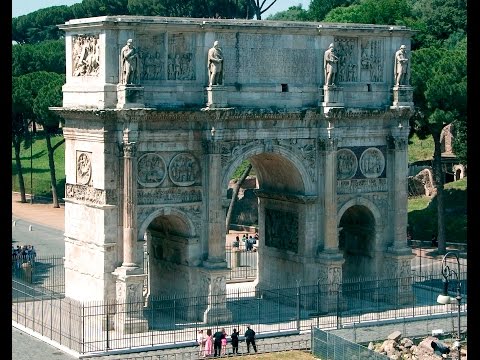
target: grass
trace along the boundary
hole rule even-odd
[[[32,193],[37,196],[42,196],[51,197],[51,185],[47,150],[45,138],[42,132],[38,132],[34,137],[33,141],[32,148],[21,145],[21,160],[26,193]],[[65,177],[65,160],[64,156],[65,150],[65,145],[63,144],[54,151],[55,166],[57,183],[57,193],[60,199],[64,197]],[[15,159],[15,153],[12,146],[12,191],[19,192],[19,184]],[[52,146],[63,140],[63,135],[52,137]],[[31,168],[31,158],[33,167]],[[33,189],[30,188],[32,183]],[[31,151],[33,156],[31,157]]]
[[[434,144],[432,136],[428,136],[425,140],[420,140],[416,134],[409,139],[408,152],[408,162],[411,163],[418,161],[425,160],[432,160],[433,155],[434,151]]]

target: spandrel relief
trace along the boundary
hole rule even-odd
[[[361,80],[369,82],[384,82],[384,55],[384,44],[382,40],[368,40],[364,39],[361,43]]]
[[[336,79],[337,82],[354,82],[358,81],[358,69],[357,42],[357,38],[335,38],[334,42],[336,51],[336,55],[338,58],[338,67]]]
[[[81,35],[72,37],[72,76],[96,76],[99,74],[100,66],[100,48],[98,35]]]
[[[168,53],[167,76],[168,80],[195,80],[195,66],[194,68],[195,61],[193,49],[194,49],[194,38],[191,36],[187,36],[183,34],[170,34],[168,40]]]

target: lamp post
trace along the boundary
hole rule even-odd
[[[457,326],[458,328],[457,339],[458,359],[461,360],[461,346],[460,342],[461,338],[461,330],[460,323],[461,319],[460,315],[461,307],[461,302],[462,298],[461,293],[460,270],[460,264],[459,257],[457,252],[447,252],[444,256],[442,260],[443,291],[437,298],[437,302],[441,304],[446,304],[457,303],[458,311],[457,313],[458,317],[458,322]],[[457,282],[456,291],[456,297],[454,298],[450,297],[448,293],[449,282],[449,278],[455,278]],[[453,256],[456,260],[457,264],[457,270],[452,269],[446,262],[446,261],[449,256]]]

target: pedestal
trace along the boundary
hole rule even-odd
[[[386,294],[386,298],[385,301],[397,305],[405,305],[412,304],[414,300],[414,296],[412,288],[412,282],[411,261],[414,256],[411,249],[404,249],[406,248],[398,249],[390,248],[385,255],[384,272],[389,279],[397,279],[396,288],[394,285],[391,292]]]
[[[241,266],[241,250],[238,248],[233,248],[231,254],[231,268],[234,269]]]
[[[321,96],[322,101],[319,102],[319,106],[323,107],[325,113],[328,113],[330,109],[335,108],[344,108],[344,101],[343,88],[333,85],[324,85],[322,90],[323,94]]]
[[[228,104],[227,105],[227,100],[226,91],[225,87],[220,85],[214,85],[206,88],[207,92],[207,105],[206,103],[207,108],[211,109],[218,108],[226,108]]]
[[[232,312],[227,308],[226,287],[226,281],[227,273],[231,270],[227,269],[202,269],[201,274],[204,279],[204,284],[206,283],[208,287],[207,292],[207,306],[203,316],[203,321],[206,323],[227,323],[232,321]]]
[[[413,108],[414,105],[413,100],[413,87],[405,85],[401,85],[393,87],[393,104],[390,108],[400,108],[404,107],[409,108]]]
[[[116,295],[118,306],[118,312],[116,318],[117,322],[115,325],[116,330],[127,334],[140,333],[148,331],[148,321],[144,318],[143,311],[144,306],[143,291],[143,286],[146,276],[140,268],[134,268],[118,267],[113,274],[117,276],[116,285]]]
[[[119,84],[117,87],[117,109],[141,108],[145,107],[144,102],[144,88],[140,86],[134,85],[123,85]]]
[[[320,312],[325,313],[337,312],[346,308],[346,303],[343,297],[341,285],[343,281],[342,266],[345,261],[341,253],[337,252],[324,252],[319,254],[317,261],[319,264],[318,269],[318,283],[320,287],[321,299],[319,306]]]

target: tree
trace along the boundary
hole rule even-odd
[[[444,254],[446,250],[445,225],[445,209],[443,189],[444,182],[441,159],[441,152],[440,135],[444,126],[461,119],[466,119],[467,75],[466,38],[455,47],[457,48],[435,47],[420,49],[412,53],[412,84],[414,88],[414,99],[417,109],[412,121],[417,134],[422,139],[431,134],[434,141],[433,168],[437,201],[437,207],[438,249],[440,254]]]
[[[309,17],[308,11],[303,9],[301,4],[297,5],[299,6],[292,6],[287,9],[289,10],[278,12],[268,17],[267,20],[292,21],[308,21]]]
[[[403,24],[405,20],[411,17],[411,12],[412,8],[409,1],[401,0],[364,0],[359,3],[346,7],[341,6],[333,8],[329,13],[325,15],[325,21],[332,22],[346,22],[372,24],[380,24],[384,25],[395,24]]]
[[[49,40],[34,44],[17,44],[12,46],[12,76],[20,76],[29,73],[40,71],[55,72],[55,73],[64,74],[66,65],[65,56],[65,41],[61,39],[59,40]]]
[[[234,207],[238,194],[240,188],[249,174],[252,168],[252,167],[251,163],[248,163],[239,180],[234,184],[231,200],[227,211],[226,222],[226,233],[228,234]]]
[[[53,207],[60,208],[56,189],[57,183],[55,171],[54,152],[58,147],[64,143],[65,139],[59,142],[52,148],[51,137],[59,134],[59,125],[61,122],[61,117],[50,110],[49,107],[54,106],[62,106],[62,87],[65,82],[65,76],[62,75],[52,74],[49,79],[46,79],[45,85],[40,89],[34,101],[33,111],[36,116],[37,122],[43,126],[46,140],[51,182]]]
[[[313,21],[324,21],[325,17],[332,9],[345,7],[354,3],[354,0],[311,0],[310,5],[308,11],[309,15],[309,19]]]
[[[260,3],[260,0],[248,0],[253,10],[257,20],[261,20],[261,15],[265,12],[269,10],[276,2],[278,0],[269,0],[271,1],[268,5],[267,0],[262,0]]]

